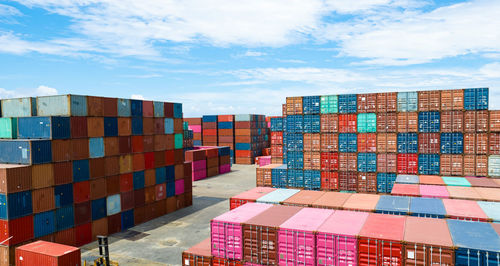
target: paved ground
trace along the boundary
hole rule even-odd
[[[109,237],[111,260],[119,262],[120,266],[139,265],[181,265],[181,255],[183,251],[209,237],[209,220],[229,210],[229,198],[248,189],[255,187],[255,166],[241,165],[233,165],[232,172],[193,183],[193,206],[175,212],[150,221]],[[99,253],[96,242],[82,247],[82,260],[93,261]]]

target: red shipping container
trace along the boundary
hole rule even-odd
[[[120,195],[121,205],[121,209],[122,213],[124,211],[130,210],[134,208],[135,201],[134,196],[135,195],[134,191],[129,191],[127,192],[122,192]]]
[[[242,266],[244,265],[243,262],[226,259],[223,258],[213,257],[212,262],[212,266]]]
[[[402,133],[411,132],[418,132],[418,114],[415,112],[401,112],[397,114],[398,128],[398,132]]]
[[[73,183],[73,189],[74,199],[74,203],[79,203],[87,201],[91,200],[90,199],[90,185],[89,181],[85,181],[81,182]]]
[[[166,118],[173,118],[174,114],[174,105],[173,103],[169,103],[165,102],[164,105],[164,114]]]
[[[132,173],[128,173],[126,174],[121,174],[120,177],[120,192],[125,192],[134,190],[133,189],[133,175]]]
[[[436,154],[440,153],[440,133],[420,133],[418,136],[419,153],[428,154]]]
[[[397,125],[398,123],[397,118],[397,114],[395,113],[377,113],[377,132],[383,132],[392,133],[397,132]]]
[[[488,134],[486,133],[466,133],[468,134],[464,134],[464,154],[488,154]]]
[[[371,94],[358,94],[357,97],[357,107],[358,113],[375,113],[377,110],[377,94],[373,93]]]
[[[355,153],[339,153],[339,170],[342,171],[357,171],[357,154]]]
[[[257,187],[239,194],[230,198],[230,210],[234,209],[245,204],[249,202],[254,202],[259,198],[277,189],[273,188],[267,187]]]
[[[376,193],[377,191],[377,174],[375,173],[371,173],[359,172],[358,174],[357,187],[357,192],[360,193]]]
[[[117,233],[121,231],[121,214],[120,213],[110,216],[108,216],[108,233],[109,235]]]
[[[397,157],[397,162],[398,174],[417,174],[418,172],[418,158],[417,154],[398,154]]]
[[[72,139],[79,138],[86,138],[88,137],[87,132],[87,117],[85,116],[75,116],[70,118],[71,133],[71,137]]]
[[[0,241],[3,245],[12,246],[29,240],[34,238],[33,221],[33,215],[29,215],[24,217],[16,219],[10,220],[0,220],[0,228],[3,228],[0,232]]]
[[[92,242],[92,228],[91,223],[86,223],[88,224],[85,224],[75,227],[76,242],[76,246],[82,246]]]
[[[234,115],[218,115],[217,121],[220,122],[233,122],[234,120]]]
[[[440,174],[450,176],[448,175],[455,176],[463,176],[463,156],[461,155],[456,155],[442,154],[440,158]]]
[[[16,265],[23,265],[27,266],[36,265],[67,266],[65,265],[77,266],[81,266],[81,253],[79,248],[45,241],[36,241],[16,248]]]
[[[283,143],[283,132],[273,132],[275,131],[271,132],[271,145],[282,145]]]
[[[388,153],[390,154],[384,153],[380,153],[378,154],[377,155],[377,172],[386,173],[396,173],[397,171],[397,155],[393,153]]]
[[[279,145],[275,145],[271,146],[271,155],[273,158],[276,157],[283,157],[283,146]]]
[[[133,153],[140,153],[144,152],[144,141],[143,136],[132,136],[131,139],[131,149]]]
[[[72,162],[62,162],[60,163],[54,163],[53,165],[54,179],[54,185],[58,185],[71,183],[73,181]]]
[[[154,168],[155,160],[154,156],[154,152],[144,153],[144,161],[145,169],[150,169]]]
[[[402,255],[403,253],[403,247],[402,242],[404,238],[405,223],[406,217],[370,213],[364,225],[359,234],[359,246],[358,265],[362,266],[367,265],[387,265],[396,266],[403,265]]]
[[[341,171],[343,172],[338,172],[338,182],[339,190],[344,191],[356,191],[357,189],[357,172],[347,172]]]
[[[315,151],[319,152],[321,147],[320,146],[321,137],[320,134],[309,133],[305,133],[303,139],[303,150],[306,151]]]
[[[445,90],[441,91],[441,110],[443,111],[456,110],[463,110],[464,108],[464,91],[460,89],[458,90]]]
[[[74,228],[70,228],[65,230],[56,232],[55,235],[55,242],[61,244],[65,245],[74,246],[76,245],[76,238]]]
[[[396,153],[397,151],[397,134],[393,133],[381,133],[377,134],[377,151],[380,153]]]
[[[358,147],[358,152],[369,153],[373,153],[377,152],[377,134],[373,133],[370,133],[366,134],[359,134],[357,135],[358,139],[357,143]]]
[[[336,114],[322,114],[320,117],[321,128],[321,132],[324,133],[335,133],[339,131],[339,116]]]
[[[321,151],[324,152],[338,152],[338,134],[337,134],[324,133],[320,135],[320,139]]]
[[[444,111],[446,112],[441,112],[441,132],[463,132],[464,126],[463,128],[464,122],[464,112],[460,111]]]
[[[488,216],[484,212],[480,206],[478,205],[477,201],[470,200],[448,199],[442,199],[446,212],[450,219],[465,220],[473,221],[488,222]]]
[[[338,171],[339,167],[339,154],[336,152],[322,152],[321,155],[321,170],[324,171]]]
[[[379,113],[392,112],[396,112],[397,110],[397,93],[393,92],[391,93],[377,93],[377,112]]]
[[[357,115],[355,114],[341,114],[343,115],[339,115],[339,132],[344,133],[356,133],[357,131]]]
[[[419,104],[418,109],[420,112],[425,111],[440,111],[440,107],[441,105],[440,100],[441,96],[439,90],[434,90],[436,91],[422,91],[418,92],[418,102]]]
[[[339,188],[339,182],[338,173],[337,171],[333,172],[328,172],[322,171],[321,174],[321,189],[330,191],[333,190],[338,190]]]
[[[124,154],[128,154],[132,152],[132,148],[131,137],[129,136],[121,136],[123,137],[119,137],[119,153],[123,155]]]
[[[134,208],[137,208],[145,205],[145,189],[137,189],[139,190],[134,190]]]
[[[133,171],[138,171],[145,170],[145,163],[144,154],[140,153],[136,154],[133,154],[132,157],[132,163]]]

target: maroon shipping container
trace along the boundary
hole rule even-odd
[[[425,111],[440,111],[441,102],[440,104],[440,102],[441,94],[439,90],[434,90],[436,91],[422,91],[418,92],[418,102],[419,104],[418,109],[420,112]]]
[[[145,190],[143,189],[137,189],[139,190],[134,190],[134,208],[140,207],[145,205]]]
[[[119,156],[116,156],[112,157],[105,157],[105,166],[106,164],[105,171],[105,176],[107,176],[116,175],[120,173],[120,167],[119,160]]]
[[[52,162],[62,162],[69,161],[72,159],[71,144],[71,140],[67,139],[69,140],[52,140]]]
[[[338,177],[339,175],[339,190],[356,191],[357,189],[357,172],[349,172],[341,171],[343,172],[339,172]]]
[[[377,113],[377,132],[397,132],[397,123],[398,125],[397,118],[397,114],[395,113]]]
[[[106,157],[118,155],[120,154],[119,138],[117,137],[105,137],[104,140],[104,147],[105,155]]]
[[[418,132],[418,113],[416,112],[401,112],[397,114],[398,128],[398,132],[402,133],[411,132]]]
[[[377,174],[375,173],[370,173],[358,172],[357,192],[360,193],[376,193],[377,191]]]
[[[126,154],[130,154],[132,151],[132,145],[130,136],[122,136],[120,137],[119,138],[119,153],[122,155]]]
[[[445,90],[441,91],[441,110],[443,111],[458,110],[463,110],[464,108],[464,91],[460,89],[456,90]]]
[[[456,155],[442,154],[440,158],[440,174],[442,175],[463,176],[463,156],[461,155]]]
[[[375,113],[377,110],[377,94],[373,93],[371,94],[358,94],[357,97],[357,107],[358,113]]]
[[[78,138],[86,138],[88,137],[87,132],[87,117],[81,116],[70,117],[71,135],[71,139]]]
[[[154,151],[154,136],[143,136],[143,142],[144,140],[143,148],[144,152],[150,152]]]
[[[277,252],[278,242],[278,230],[280,225],[300,211],[302,207],[276,205],[247,221],[243,226],[243,259],[248,263],[252,263],[262,265],[278,265],[278,260],[279,260]]]
[[[32,177],[31,167],[24,165],[0,164],[0,193],[12,193],[29,190],[31,189]]]
[[[88,139],[72,139],[71,142],[72,160],[81,160],[88,159],[89,157],[89,148]]]
[[[158,152],[154,152],[154,167],[156,168],[163,167],[167,164],[164,163],[166,162],[165,157],[165,151],[156,151]]]
[[[144,152],[144,143],[143,136],[133,136],[132,135],[131,140],[132,153],[140,153]]]
[[[357,136],[358,140],[357,142],[358,148],[358,152],[369,153],[373,153],[377,152],[377,134],[373,133],[370,133],[366,134],[358,134]]]
[[[41,189],[33,190],[32,193],[32,201],[33,213],[39,213],[52,210],[55,209],[55,200],[54,189],[53,187],[50,187]]]
[[[76,242],[76,246],[82,246],[92,242],[92,225],[90,222],[79,226],[77,226],[75,228]]]
[[[164,103],[164,114],[166,118],[173,118],[174,114],[174,104],[172,103]]]
[[[117,115],[117,99],[115,98],[110,98],[104,97],[103,100],[103,115],[106,117],[116,117]]]
[[[101,177],[104,177],[106,174],[105,167],[106,169],[106,162],[105,158],[96,158],[94,159],[89,159],[89,166],[90,174],[90,178],[93,179]]]
[[[305,133],[303,137],[303,150],[306,151],[315,151],[319,152],[321,147],[320,143],[321,139],[321,137],[319,133],[318,134],[312,133]]]
[[[106,178],[102,177],[103,178],[99,178],[91,180],[90,181],[90,199],[93,200],[106,197],[107,195]]]
[[[109,235],[117,233],[121,231],[121,214],[120,213],[106,217],[108,218],[108,233]]]
[[[392,112],[396,112],[397,110],[397,93],[393,92],[391,93],[377,93],[377,112],[379,113]]]
[[[421,133],[418,135],[419,153],[428,154],[435,154],[440,153],[440,133]]]
[[[126,211],[134,208],[135,201],[134,200],[134,191],[130,191],[126,192],[122,192],[120,196],[121,202],[121,212]]]
[[[74,228],[70,228],[65,230],[59,231],[55,233],[55,241],[56,243],[65,245],[74,246],[76,245],[76,238]]]
[[[339,170],[342,171],[357,171],[357,154],[355,153],[339,153]]]
[[[167,135],[154,135],[154,151],[158,151],[167,150]]]
[[[154,115],[154,109],[153,102],[151,101],[143,101],[143,116],[146,117],[153,117]]]
[[[337,134],[324,133],[320,135],[320,139],[321,151],[324,152],[338,152],[338,134]],[[499,146],[500,148],[500,143]]]
[[[100,117],[104,116],[104,108],[103,97],[89,96],[87,96],[87,108],[88,116],[91,116]]]
[[[164,120],[165,122],[164,118],[154,118],[154,134],[163,134],[165,133]]]
[[[58,185],[71,183],[73,180],[72,162],[61,162],[59,163],[55,163],[53,164],[54,178],[54,185]]]
[[[320,116],[321,128],[321,132],[324,133],[335,133],[339,131],[339,119],[337,114],[323,114]]]
[[[396,173],[397,171],[397,155],[393,153],[381,153],[377,154],[377,172],[386,173]]]
[[[66,266],[64,265],[81,266],[81,253],[79,248],[55,243],[43,241],[38,241],[16,248],[16,265],[23,265],[28,266],[37,265]]]
[[[464,135],[464,154],[488,154],[488,147],[489,143],[488,138],[488,134],[486,133],[467,133],[465,134]]]
[[[393,133],[381,133],[377,134],[377,151],[380,153],[396,153],[397,151],[397,134]]]
[[[91,218],[92,214],[91,209],[91,202],[89,201],[85,201],[87,202],[78,203],[74,205],[74,216],[75,226],[81,225],[84,224],[91,222]]]
[[[460,111],[443,111],[445,112],[441,112],[441,132],[463,132],[464,126],[464,112]]]
[[[134,224],[136,225],[140,224],[144,222],[146,222],[146,206],[142,206],[140,207],[136,207],[134,210]]]
[[[125,192],[134,190],[133,189],[133,175],[132,173],[128,173],[126,174],[121,174],[120,177],[120,192]]]

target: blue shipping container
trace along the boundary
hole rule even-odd
[[[235,146],[235,150],[252,150],[252,145],[249,143],[236,143]]]
[[[34,215],[34,237],[36,238],[51,234],[55,232],[55,215],[54,211],[49,211],[47,212],[40,213]]]
[[[31,191],[26,191],[22,192],[19,192],[6,195],[7,194],[0,194],[0,219],[9,220],[19,218],[28,215],[32,213],[32,196]]]
[[[357,95],[355,94],[350,94],[346,95],[338,95],[338,109],[339,113],[356,113],[357,111]]]
[[[70,129],[70,117],[18,117],[18,139],[69,139],[71,134]]]
[[[117,104],[117,112],[119,117],[130,117],[131,115],[131,103],[129,99],[118,99]]]
[[[174,122],[172,118],[165,118],[164,121],[165,134],[173,134],[174,132]]]
[[[142,117],[133,117],[131,120],[131,127],[132,135],[143,135],[143,121]]]
[[[304,126],[303,117],[302,115],[290,115],[285,119],[287,120],[286,124],[286,128],[288,133],[302,133],[303,131]]]
[[[286,147],[287,151],[302,151],[303,149],[303,135],[301,134],[286,133]]]
[[[229,156],[231,151],[229,146],[223,146],[219,147],[219,156]]]
[[[89,161],[87,160],[75,160],[77,161],[73,161],[73,182],[79,182],[89,180],[90,175],[89,168]]]
[[[54,189],[55,199],[55,207],[58,208],[68,205],[73,204],[73,184],[69,183],[71,184],[66,184],[57,186],[56,185]]]
[[[175,182],[167,182],[166,185],[166,196],[169,197],[175,196]]]
[[[74,227],[74,210],[73,205],[68,205],[63,207],[55,209],[55,217],[56,215],[55,221],[56,227],[56,231],[60,231]]]
[[[467,110],[486,110],[488,109],[489,101],[489,89],[487,88],[474,88],[470,89],[465,89],[464,92],[464,108]]]
[[[125,211],[121,213],[121,226],[122,224],[121,230],[123,231],[128,229],[134,226],[134,211],[133,209],[131,210]]]
[[[182,108],[182,104],[180,103],[175,103],[173,104],[174,110],[173,109],[174,113],[174,118],[181,118],[183,117]]]
[[[25,164],[40,164],[47,163],[51,162],[52,158],[52,148],[50,140],[0,140],[0,159],[0,163]]]
[[[419,154],[418,159],[418,166],[419,174],[424,175],[439,175],[440,173],[440,155],[438,154]]]
[[[288,186],[290,187],[303,188],[304,186],[304,171],[302,170],[290,170],[289,168],[288,172],[287,177],[288,175]]]
[[[175,180],[175,167],[174,165],[170,165],[165,167],[166,171],[166,182],[174,182]]]
[[[410,197],[384,195],[383,195],[381,195],[379,200],[376,206],[375,211],[376,213],[380,213],[396,215],[406,215],[409,213],[410,205]]]
[[[319,133],[320,131],[321,126],[320,125],[320,115],[304,115],[303,122],[303,132],[306,133]]]
[[[193,140],[193,145],[196,146],[202,146],[202,144],[201,140]]]
[[[320,114],[320,96],[304,96],[303,99],[303,114]]]
[[[398,153],[417,153],[418,151],[418,137],[417,133],[398,133],[397,140],[398,149]]]
[[[205,122],[216,122],[218,121],[217,116],[218,115],[206,115],[202,117],[202,121]]]
[[[310,170],[305,170],[303,176],[304,174],[304,187],[309,190],[319,190],[321,187],[321,173],[320,171]]]
[[[92,216],[92,221],[94,221],[103,218],[107,216],[106,202],[106,198],[102,198],[100,199],[92,200],[91,204]]]
[[[117,117],[104,117],[104,136],[107,137],[113,137],[118,136],[118,124]]]
[[[99,158],[104,157],[104,139],[102,138],[89,138],[89,154],[90,158]]]
[[[419,132],[426,133],[434,133],[440,132],[440,113],[438,112],[420,112],[418,116],[418,122]]]
[[[378,173],[377,176],[377,191],[380,193],[390,193],[395,182],[396,178],[396,174],[392,173]]]
[[[273,187],[282,188],[286,188],[287,186],[287,165],[282,165],[272,169],[272,183]]]
[[[354,133],[340,133],[339,135],[339,139],[338,144],[340,153],[341,152],[357,152],[357,135]]]
[[[358,160],[358,171],[361,172],[376,172],[377,170],[377,157],[376,153],[358,153],[357,162]]]
[[[400,112],[416,112],[418,109],[418,93],[416,92],[399,92],[397,96],[397,110]]]
[[[218,122],[218,128],[221,129],[233,129],[234,125],[233,122]]]
[[[277,117],[279,118],[271,118],[271,131],[283,131],[283,120],[285,120],[281,117]]]
[[[463,152],[463,143],[464,139],[463,137],[463,133],[441,133],[441,153],[444,154],[462,154]]]
[[[489,222],[487,223],[455,220],[447,219],[448,225],[455,249],[455,265],[499,265],[500,251],[500,238]]]
[[[143,101],[141,100],[130,100],[131,112],[131,116],[134,117],[142,117],[143,115]]]
[[[303,169],[303,152],[290,152],[286,155],[288,155],[288,166],[287,164],[288,169]]]
[[[410,212],[412,216],[422,217],[435,218],[443,218],[447,215],[446,210],[443,203],[441,199],[435,198],[430,198],[412,197],[410,203]]]
[[[166,167],[159,167],[161,168],[156,168],[156,184],[162,184],[168,181],[165,179],[167,178]],[[174,170],[175,172],[175,169]],[[175,176],[175,173],[174,174]]]

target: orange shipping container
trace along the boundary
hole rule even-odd
[[[131,134],[131,119],[127,117],[119,117],[117,118],[118,122],[118,135],[121,136],[130,136]]]
[[[297,114],[298,115],[302,114],[303,107],[302,98],[303,97],[287,97],[286,100],[286,114],[289,115],[293,115]]]
[[[359,113],[375,113],[377,110],[377,94],[373,93],[371,94],[358,94],[357,97],[357,109]]]
[[[338,134],[330,134],[326,133],[328,134],[321,134],[320,136],[321,140],[320,138],[321,151],[324,152],[334,152],[338,151]]]
[[[282,145],[283,143],[283,132],[271,132],[271,145]]]
[[[462,176],[463,176],[463,156],[461,155],[456,155],[442,154],[440,160],[440,170],[441,175]]]
[[[377,96],[377,112],[379,113],[392,112],[396,112],[397,110],[397,93],[393,92],[394,93],[378,93]]]
[[[404,133],[409,132],[418,132],[418,114],[415,112],[401,112],[397,114],[398,126],[398,132]]]
[[[485,155],[475,156],[477,155],[465,155],[464,158],[464,175],[467,176],[473,176],[484,177],[488,175],[488,163],[487,156]]]
[[[339,130],[339,118],[337,114],[323,114],[320,116],[321,132],[324,133],[337,133]]]
[[[33,213],[39,213],[52,210],[55,209],[55,201],[54,188],[52,187],[47,187],[49,188],[37,189],[32,191],[32,199]]]
[[[70,161],[71,159],[72,152],[71,151],[71,140],[67,139],[69,140],[52,140],[52,161],[55,162],[59,162]]]
[[[469,133],[482,132],[488,132],[489,128],[489,111],[484,110],[486,111],[466,111],[464,115],[464,131]]]
[[[30,190],[32,181],[32,171],[30,166],[22,165],[0,164],[0,193],[4,193],[4,194]]]
[[[438,89],[434,91],[422,91],[418,92],[418,100],[419,106],[418,110],[421,111],[440,111],[441,102],[440,104],[441,93]]]
[[[443,111],[456,110],[463,110],[464,108],[464,91],[460,89],[458,90],[445,90],[441,91],[441,110]]]
[[[360,193],[376,193],[377,191],[377,174],[375,173],[367,173],[359,172],[358,175],[357,192]]]
[[[488,134],[484,133],[477,134],[471,133],[467,134],[464,134],[464,154],[487,154],[488,152],[488,144],[489,146],[488,138]]]
[[[339,153],[339,170],[342,171],[357,171],[357,154],[355,153]]]
[[[490,119],[489,117],[490,131],[493,132],[500,132],[500,110],[495,110],[497,111],[490,111]]]
[[[397,114],[395,113],[378,113],[377,116],[377,132],[397,132],[397,125],[398,123],[397,118]]]
[[[106,167],[104,168],[105,172],[105,176],[109,176],[119,174],[120,171],[119,156],[114,156],[112,157],[105,157],[105,163]]]
[[[103,98],[101,97],[91,96],[87,96],[87,106],[88,116],[91,116],[100,117],[104,116],[104,109]]]
[[[117,137],[105,137],[104,140],[104,145],[105,155],[106,157],[110,156],[114,156],[119,154],[119,138]]]
[[[32,172],[31,177],[32,175],[32,180],[31,184],[33,189],[37,189],[49,187],[54,186],[54,177],[53,164],[42,164],[38,165],[33,165],[31,168]]]
[[[321,168],[321,153],[319,152],[304,152],[304,169],[307,170],[320,170]]]
[[[320,146],[321,137],[320,134],[312,133],[305,133],[303,138],[304,144],[303,142],[304,151],[317,151],[319,152],[321,147]]]
[[[397,152],[397,134],[389,133],[381,133],[377,134],[377,151],[380,153],[393,153]]]
[[[87,119],[87,123],[88,137],[103,137],[104,135],[104,121],[103,117],[88,117]]]
[[[358,147],[358,152],[369,153],[373,153],[377,152],[377,134],[373,133],[369,133],[367,134],[358,134],[358,143],[357,141]]]
[[[397,171],[397,155],[393,153],[381,153],[377,154],[377,171],[383,173],[396,173]]]
[[[464,116],[464,112],[460,111],[443,111],[445,112],[441,112],[441,131],[444,132],[463,132]]]
[[[86,139],[72,139],[71,142],[72,160],[79,160],[88,159],[89,157],[89,146],[88,139],[84,138]]]

